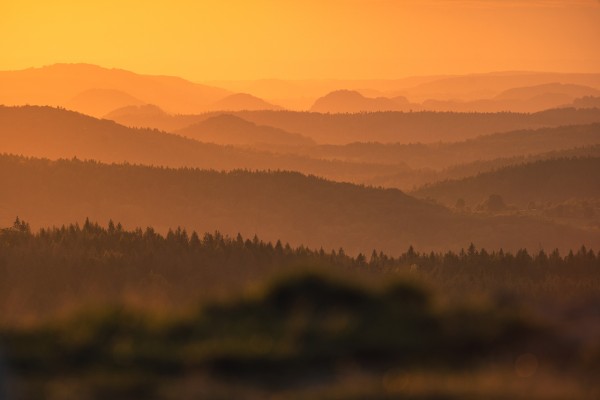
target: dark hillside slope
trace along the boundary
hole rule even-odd
[[[50,161],[2,155],[0,159],[0,187],[4,188],[0,201],[0,223],[8,226],[17,215],[31,222],[34,227],[62,224],[66,221],[82,221],[87,217],[93,220],[106,221],[110,218],[123,222],[126,227],[153,226],[164,232],[170,227],[180,226],[200,232],[217,230],[230,235],[241,233],[247,238],[256,234],[267,240],[281,239],[315,248],[323,247],[329,249],[342,247],[352,253],[362,252],[370,254],[374,248],[398,255],[412,244],[423,250],[459,249],[473,243],[488,248],[516,249],[521,247],[538,248],[540,244],[546,248],[579,248],[582,244],[591,245],[598,242],[598,235],[520,217],[485,218],[454,214],[442,207],[426,203],[393,189],[385,190],[332,182],[291,172],[268,172],[256,173],[237,171],[226,173],[186,169],[176,170],[126,165],[105,165],[93,162],[69,161]]]

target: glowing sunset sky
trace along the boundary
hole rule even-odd
[[[198,81],[218,79],[295,78],[395,78],[410,75],[481,72],[505,70],[526,70],[572,72],[600,72],[600,2],[596,0],[501,0],[423,0],[269,1],[194,1],[180,0],[158,1],[54,1],[2,0],[0,6],[0,70],[19,69],[62,62],[82,62],[127,69],[142,73],[177,75]]]

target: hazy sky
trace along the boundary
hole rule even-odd
[[[353,0],[195,1],[184,0],[150,1],[105,0],[101,1],[61,0],[46,1],[0,0],[0,70],[19,69],[62,62],[83,62],[127,69],[143,73],[178,75],[194,80],[278,78],[394,78],[412,75],[482,72],[506,70],[533,70],[575,72],[600,72],[600,0]]]

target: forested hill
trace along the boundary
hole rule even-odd
[[[543,160],[519,165],[505,167],[497,170],[458,180],[450,180],[429,185],[417,190],[414,194],[420,197],[429,197],[449,205],[454,204],[460,198],[473,205],[481,202],[492,194],[499,194],[507,203],[525,206],[531,202],[557,203],[572,199],[600,199],[600,157],[583,157],[581,158],[564,158]]]
[[[125,165],[105,165],[94,162],[41,160],[10,156],[0,156],[0,186],[4,193],[0,198],[0,221],[6,225],[17,215],[31,222],[33,227],[61,225],[67,221],[83,221],[86,217],[98,221],[118,220],[129,228],[152,226],[162,232],[177,226],[200,232],[220,231],[231,236],[241,232],[246,238],[257,234],[266,240],[284,239],[294,245],[303,244],[313,248],[335,249],[342,247],[351,253],[369,253],[375,248],[395,255],[412,244],[422,250],[436,249],[440,250],[459,249],[473,242],[478,246],[509,249],[528,248],[565,249],[598,243],[600,237],[596,234],[520,217],[485,218],[454,214],[442,207],[426,203],[393,189],[385,190],[332,182],[291,172],[265,172],[255,173],[240,171],[227,173],[186,169],[170,169]]]

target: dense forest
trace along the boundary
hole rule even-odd
[[[559,292],[562,300],[596,297],[600,286],[600,254],[584,247],[561,254],[557,249],[549,252],[520,250],[515,253],[478,249],[473,245],[458,252],[422,253],[410,247],[397,257],[373,250],[370,254],[347,255],[342,248],[335,250],[311,249],[303,246],[294,247],[282,242],[264,242],[257,237],[245,238],[241,235],[230,237],[217,232],[198,235],[179,228],[162,235],[151,228],[125,230],[120,223],[109,222],[106,228],[87,220],[82,224],[43,229],[33,233],[27,223],[17,219],[12,227],[3,229],[0,234],[0,299],[2,320],[16,320],[55,313],[63,307],[79,307],[83,304],[96,304],[132,301],[135,305],[158,307],[190,304],[199,299],[240,290],[248,285],[274,275],[310,268],[353,275],[386,276],[409,273],[441,288],[448,294],[455,293],[463,297],[465,292],[512,293],[522,300],[527,298],[548,301]]]

